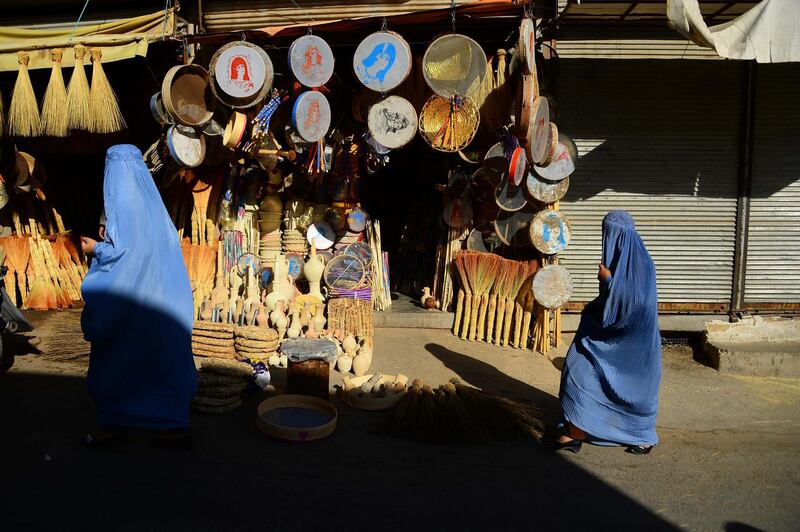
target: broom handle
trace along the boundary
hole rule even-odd
[[[470,315],[470,325],[468,337],[469,341],[475,341],[478,335],[477,330],[477,325],[480,306],[481,298],[481,294],[475,293],[472,298],[472,307]]]
[[[498,294],[498,298],[496,310],[495,332],[494,343],[501,346],[503,326],[505,313],[505,303],[506,299],[502,294]]]
[[[522,347],[521,345],[523,341],[522,336],[523,312],[523,307],[519,302],[515,302],[514,330],[514,337],[513,346],[519,349]]]
[[[525,310],[523,315],[522,336],[523,339],[521,347],[522,349],[526,349],[528,345],[528,340],[530,336],[530,327],[531,323],[532,315],[531,311]]]
[[[497,293],[495,292],[489,296],[488,308],[487,312],[485,337],[487,342],[491,343],[493,339],[494,328],[496,316],[497,302]]]
[[[486,317],[488,309],[489,295],[485,292],[481,297],[480,312],[478,318],[478,324],[479,328],[478,335],[477,339],[482,342],[485,341],[486,325]]]
[[[463,321],[461,333],[460,337],[462,340],[466,340],[468,336],[469,322],[471,314],[471,306],[472,296],[471,291],[465,290],[465,298]]]
[[[503,330],[502,343],[501,345],[506,346],[511,342],[511,329],[514,312],[514,299],[510,297],[505,301],[506,312],[504,320],[504,326]]]
[[[562,341],[562,313],[560,308],[554,311],[554,346],[557,348],[561,347]]]
[[[455,336],[459,336],[461,327],[461,321],[464,304],[465,293],[463,289],[459,289],[457,297],[456,307],[455,312],[455,316],[453,328],[453,333]]]

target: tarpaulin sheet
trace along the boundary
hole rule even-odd
[[[709,27],[703,19],[697,0],[667,0],[667,13],[669,26],[699,45],[714,49],[721,57],[733,59],[754,60],[760,63],[800,62],[800,0],[764,0],[737,18],[727,23]]]
[[[66,49],[79,44],[89,47],[98,47],[102,49],[102,59],[104,63],[128,59],[137,55],[146,56],[149,41],[171,34],[175,31],[175,12],[172,8],[167,10],[131,18],[100,24],[83,25],[74,29],[66,26],[53,29],[33,29],[10,26],[0,26],[0,71],[14,71],[18,69],[18,51],[27,51],[30,56],[29,69],[48,68],[52,66],[50,50],[54,48],[64,48],[62,67],[74,66],[74,54]],[[90,62],[87,55],[85,65]]]

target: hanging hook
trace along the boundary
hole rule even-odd
[[[241,33],[241,37],[240,37],[242,42],[246,42],[246,34],[243,30]]]
[[[386,31],[388,26],[388,21],[386,17],[384,16],[382,19],[381,27],[381,31]]]
[[[455,0],[451,0],[451,18],[452,32],[456,34],[456,2]]]
[[[310,24],[307,28],[308,35],[313,35],[313,29],[311,25]]]

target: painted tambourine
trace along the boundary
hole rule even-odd
[[[517,146],[512,153],[509,164],[509,182],[515,187],[520,186],[526,174],[527,164],[527,157],[523,148]]]
[[[480,112],[474,101],[469,98],[463,98],[457,106],[449,99],[434,95],[429,98],[423,107],[419,117],[419,130],[424,140],[436,150],[446,152],[455,152],[461,150],[472,142],[480,123]]]
[[[561,307],[569,301],[573,291],[573,280],[568,270],[564,267],[560,265],[547,265],[540,269],[535,276],[532,285],[532,289],[535,300],[543,307],[549,309],[556,309]]]
[[[273,65],[267,53],[261,48],[251,43],[240,41],[224,45],[213,55],[210,65],[210,74],[213,79],[211,86],[212,91],[219,100],[231,107],[240,109],[250,107],[264,100],[272,86],[274,75]]]
[[[569,187],[569,177],[563,179],[558,181],[552,181],[541,178],[536,172],[532,171],[528,173],[526,184],[529,194],[538,201],[545,204],[552,204],[562,199],[566,193]]]
[[[523,187],[515,186],[507,179],[501,181],[495,190],[495,199],[496,203],[502,210],[512,212],[522,210],[527,204],[527,199],[525,195]]]
[[[364,282],[366,270],[364,263],[358,258],[354,256],[345,254],[341,254],[336,256],[327,263],[323,275],[323,279],[328,287],[340,289],[354,289],[360,287]]]
[[[550,129],[549,106],[547,99],[542,97],[537,97],[534,102],[526,138],[528,160],[533,164],[542,164],[546,159],[549,152],[550,143],[549,141]]]
[[[429,87],[438,95],[444,98],[449,99],[455,96],[471,96],[478,90],[484,79],[487,67],[487,58],[481,46],[474,40],[466,36],[454,33],[442,36],[434,40],[427,49],[423,57],[423,76]]]
[[[528,18],[523,18],[519,31],[519,39],[518,43],[520,60],[523,72],[526,74],[533,74],[535,71],[535,27],[533,21]]]
[[[412,104],[404,98],[397,96],[390,96],[375,104],[370,108],[368,116],[368,127],[373,138],[381,145],[391,149],[397,149],[409,143],[415,136],[417,129],[417,114]]]
[[[304,264],[303,255],[299,253],[287,253],[286,258],[288,265],[288,274],[293,280],[297,280],[303,277]]]
[[[351,209],[347,214],[347,225],[350,230],[356,233],[360,233],[365,229],[367,221],[367,213],[363,209],[359,208]]]
[[[397,33],[385,31],[380,31],[370,35],[361,42],[355,52],[353,59],[353,66],[356,76],[363,85],[377,92],[388,92],[400,85],[408,76],[412,69],[413,59],[410,47],[406,41]]]
[[[307,239],[308,243],[314,245],[318,249],[322,250],[331,248],[336,240],[336,233],[327,222],[315,222],[308,227],[307,234]]]
[[[552,161],[547,166],[534,166],[534,171],[541,177],[549,181],[560,181],[571,175],[575,169],[575,160],[572,158],[577,156],[577,150],[571,138],[560,132],[558,135],[558,144]]]
[[[306,91],[299,96],[294,105],[292,113],[292,120],[293,126],[302,139],[308,142],[316,142],[324,138],[327,133],[331,123],[331,109],[328,100],[322,93],[315,91]]]
[[[547,166],[554,160],[557,153],[558,147],[558,134],[559,136],[558,128],[554,122],[550,122],[550,125],[548,137],[548,143],[547,154],[544,161],[542,162],[542,166]]]
[[[203,163],[205,156],[205,137],[192,128],[178,125],[175,125],[170,127],[167,133],[167,145],[171,156],[176,162],[182,166],[191,168],[196,167]]]
[[[334,71],[334,58],[331,48],[322,38],[312,35],[305,35],[295,40],[290,47],[288,55],[290,68],[297,79],[302,85],[311,88],[320,87],[329,81]]]
[[[531,76],[523,74],[518,86],[515,107],[515,132],[525,143],[533,105],[536,95],[535,79]]]
[[[530,239],[534,246],[542,253],[548,255],[553,255],[565,250],[571,239],[571,228],[568,220],[561,211],[549,210],[545,210],[538,213],[530,225]]]
[[[165,109],[161,93],[159,92],[153,95],[150,100],[150,109],[153,117],[159,125],[174,124],[174,119]]]

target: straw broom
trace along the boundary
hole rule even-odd
[[[67,104],[68,126],[71,130],[89,130],[90,122],[89,100],[90,90],[84,66],[84,60],[86,52],[86,48],[80,44],[74,47],[74,55],[75,61],[73,71],[67,89]]]
[[[520,289],[515,301],[515,310],[514,335],[512,345],[517,348],[522,348],[527,347],[527,340],[529,335],[529,331],[533,301],[532,289],[533,273],[536,268],[535,262],[529,263],[529,274]]]
[[[475,281],[475,265],[473,252],[465,252],[462,259],[467,283],[465,286],[464,311],[460,337],[462,340],[466,340],[470,333],[469,329],[472,305],[473,293],[473,284]]]
[[[514,311],[515,300],[522,284],[527,278],[528,265],[524,263],[514,262],[514,268],[515,270],[510,283],[510,288],[505,301],[505,314],[502,338],[501,339],[501,345],[504,346],[508,345],[510,338],[511,328]]]
[[[468,296],[469,288],[464,261],[464,258],[467,252],[460,252],[454,257],[454,262],[458,271],[461,283],[457,297],[453,330],[454,336],[459,336],[461,331],[461,322],[464,309],[465,300]]]
[[[62,72],[61,64],[63,52],[63,49],[52,49],[51,54],[52,65],[51,76],[45,94],[42,107],[41,120],[44,134],[56,137],[65,137],[69,134],[68,121],[67,94]]]
[[[478,324],[477,331],[472,338],[481,341],[485,341],[486,323],[485,321],[488,309],[489,295],[491,288],[496,281],[501,260],[497,255],[486,253],[482,253],[480,257],[483,276],[479,286],[480,301],[477,318]]]
[[[31,290],[27,302],[29,308],[36,310],[49,310],[58,306],[58,297],[53,288],[45,277],[45,267],[40,255],[34,238],[30,237],[31,267],[34,278],[31,284]]]
[[[41,134],[41,125],[37,100],[28,71],[28,66],[30,58],[29,54],[25,52],[18,52],[19,71],[13,91],[8,120],[8,134],[13,136],[26,137],[33,137]]]
[[[486,342],[493,342],[495,326],[495,321],[497,316],[498,294],[503,292],[508,282],[508,275],[506,266],[507,260],[499,257],[498,268],[495,281],[492,286],[490,291],[489,298],[486,321]]]
[[[51,244],[48,240],[41,240],[40,242],[46,264],[61,296],[60,301],[62,308],[71,308],[73,300],[79,299],[67,278],[64,277],[64,273],[60,267],[55,257]]]
[[[102,66],[102,49],[93,47],[90,52],[93,65],[91,86],[89,95],[90,111],[90,118],[89,131],[96,133],[112,133],[124,129],[126,125],[119,108],[117,98],[110,84]]]
[[[30,257],[29,240],[20,236],[12,236],[4,239],[3,245],[7,253],[7,261],[10,269],[16,277],[16,287],[10,286],[9,294],[14,304],[18,304],[16,296],[17,289],[19,289],[21,306],[25,306],[27,301],[27,295],[25,277],[25,273]]]
[[[501,346],[503,328],[506,311],[506,302],[509,296],[514,279],[517,272],[516,267],[516,262],[512,260],[504,260],[501,266],[503,272],[501,283],[498,290],[495,318],[494,343]]]

